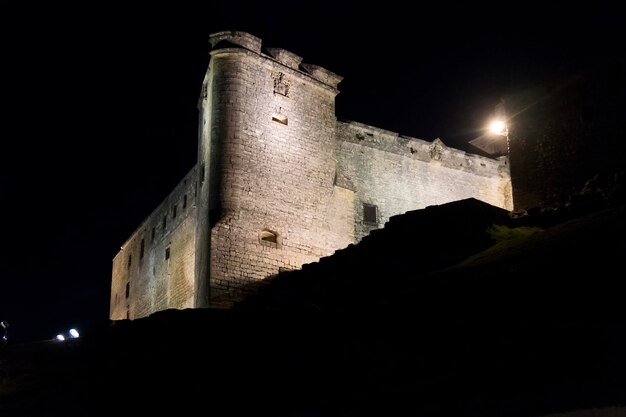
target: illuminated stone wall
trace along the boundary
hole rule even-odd
[[[432,142],[401,136],[396,133],[354,122],[338,122],[337,127],[338,184],[355,192],[355,234],[358,241],[373,229],[382,227],[391,216],[413,210],[472,197],[508,210],[512,210],[510,174],[505,157],[495,160],[446,147],[439,139]],[[375,220],[364,218],[364,205],[372,206],[370,214],[375,213]]]
[[[313,262],[353,242],[352,223],[352,193],[334,186],[336,163],[334,137],[336,121],[334,101],[340,77],[318,67],[300,64],[302,59],[284,50],[268,49],[268,56],[260,52],[260,39],[230,32],[214,35],[211,39],[214,46],[201,104],[202,145],[199,165],[208,167],[209,177],[202,189],[202,196],[208,196],[207,207],[211,233],[209,247],[210,296],[213,305],[227,305],[229,300],[240,297],[245,285],[278,273],[280,268],[295,269],[308,262]],[[262,239],[270,233],[275,234],[275,242]]]
[[[196,199],[195,195],[196,171],[194,167],[167,197],[122,246],[113,261],[110,319],[117,320],[128,318],[133,319],[147,316],[154,312],[170,308],[193,308],[194,290],[195,238],[196,222]]]
[[[340,77],[321,67],[304,63],[300,57],[283,49],[261,48],[261,39],[242,32],[222,32],[211,35],[212,53],[199,101],[199,128],[198,163],[183,181],[131,237],[114,260],[110,319],[138,318],[166,308],[209,307],[227,307],[253,290],[258,282],[285,269],[296,269],[358,241],[371,230],[383,226],[390,216],[428,206],[471,197],[508,209],[512,208],[510,180],[505,159],[493,160],[446,147],[440,140],[430,143],[357,123],[337,122],[335,114],[335,98]],[[188,200],[186,210],[180,210],[184,194]],[[177,219],[172,218],[174,204],[178,206]],[[152,227],[157,231],[155,241],[150,240]],[[142,238],[144,242],[144,257],[140,256]],[[168,223],[163,231],[162,222],[166,215]],[[364,216],[364,205],[368,205],[368,216]],[[165,259],[168,247],[171,258]]]

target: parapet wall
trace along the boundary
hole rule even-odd
[[[110,316],[111,320],[133,319],[147,316],[154,312],[170,308],[193,308],[194,288],[195,237],[196,211],[196,167],[194,167],[165,199],[135,231],[123,245],[113,261],[113,266]]]
[[[337,140],[354,143],[412,159],[430,163],[435,162],[446,168],[464,171],[476,175],[489,177],[498,176],[509,176],[506,158],[494,159],[475,154],[468,153],[459,149],[448,147],[439,139],[430,142],[415,138],[402,135],[398,133],[353,121],[337,121]]]

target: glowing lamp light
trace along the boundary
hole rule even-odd
[[[65,341],[65,337],[61,334],[59,334],[56,336],[56,340],[61,341]]]
[[[501,120],[495,120],[490,124],[489,128],[492,133],[503,136],[507,134],[507,129],[506,122],[505,122]]]
[[[75,329],[73,328],[69,330],[69,333],[72,338],[78,338],[79,336],[79,332]]]

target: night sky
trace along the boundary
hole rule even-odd
[[[208,34],[222,30],[243,30],[261,38],[264,45],[284,48],[304,57],[304,62],[320,65],[343,76],[337,103],[337,118],[358,121],[429,141],[439,137],[448,145],[468,149],[466,143],[478,136],[499,98],[565,73],[574,73],[621,50],[625,19],[617,9],[590,2],[581,7],[566,3],[501,2],[483,6],[417,2],[402,6],[389,1],[366,7],[363,2],[259,2],[255,4],[205,2],[199,7],[180,2],[128,6],[127,2],[37,2],[0,0],[0,80],[2,159],[0,166],[2,237],[0,256],[0,320],[8,320],[12,342],[49,338],[72,325],[83,329],[108,320],[111,262],[123,242],[192,167],[196,157],[197,100],[209,57]]]

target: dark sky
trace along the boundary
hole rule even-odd
[[[13,340],[46,339],[71,326],[85,327],[107,320],[112,258],[128,236],[196,162],[197,99],[209,58],[208,34],[222,30],[243,30],[262,38],[265,46],[282,47],[345,77],[337,101],[337,117],[377,126],[430,141],[438,137],[449,145],[461,147],[478,135],[499,97],[582,66],[620,49],[625,20],[615,7],[601,7],[600,2],[562,2],[558,3],[504,2],[481,5],[434,2],[381,2],[369,7],[362,2],[258,2],[250,4],[207,1],[196,7],[181,1],[128,6],[130,2],[41,2],[0,0],[0,81],[2,158],[1,173],[3,245],[0,254],[0,319],[8,320]]]

